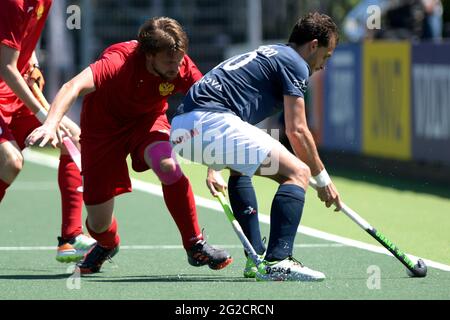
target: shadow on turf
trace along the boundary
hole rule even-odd
[[[133,276],[128,276],[117,278],[109,278],[99,279],[99,277],[92,277],[90,281],[95,282],[103,282],[122,283],[149,282],[245,282],[254,281],[254,279],[250,279],[242,278],[221,276],[201,275],[195,275],[182,274],[178,275],[155,275]]]
[[[39,275],[0,275],[0,280],[52,280],[67,279],[71,275],[66,273],[64,274],[59,274]]]

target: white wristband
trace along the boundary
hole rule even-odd
[[[325,168],[316,176],[314,176],[315,181],[316,179],[317,185],[318,187],[322,188],[328,185],[332,182]]]
[[[43,124],[45,121],[47,117],[47,113],[42,110],[40,110],[36,113],[35,114],[36,118]]]

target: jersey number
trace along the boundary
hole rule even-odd
[[[279,52],[274,49],[268,46],[262,46],[257,49],[257,50],[247,53],[238,56],[230,59],[231,60],[226,61],[222,68],[227,71],[231,71],[236,70],[244,66],[249,63],[257,57],[257,53],[259,52],[261,53],[268,58],[269,58],[277,54]]]
[[[222,68],[227,71],[231,71],[236,70],[244,66],[249,63],[258,56],[256,51],[251,51],[253,52],[243,54],[238,56],[234,58],[232,58],[223,65]],[[238,62],[236,64],[236,61],[240,61]]]

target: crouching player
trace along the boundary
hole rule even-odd
[[[339,195],[320,158],[313,138],[306,121],[304,96],[310,75],[323,68],[327,59],[332,55],[338,41],[337,25],[327,16],[316,13],[301,18],[294,27],[288,43],[263,46],[254,51],[231,58],[208,73],[190,89],[172,122],[171,140],[177,152],[190,160],[201,162],[209,167],[207,179],[210,190],[214,194],[223,187],[221,176],[217,171],[226,168],[231,169],[228,187],[231,205],[239,223],[257,253],[264,257],[264,269],[257,270],[249,259],[243,275],[263,281],[285,280],[290,281],[319,281],[325,278],[324,274],[306,267],[293,257],[293,245],[304,207],[305,194],[311,174],[318,182],[318,196],[329,207],[334,203],[339,211],[341,204]],[[272,203],[270,219],[270,236],[267,249],[261,240],[257,210],[256,196],[250,179],[255,174],[267,177],[280,184]],[[285,115],[286,134],[295,154],[288,151],[280,142],[254,126],[282,109]]]
[[[138,172],[152,169],[161,180],[165,203],[181,234],[183,245],[187,252],[189,263],[194,266],[208,265],[212,269],[222,269],[233,261],[226,251],[217,249],[206,243],[198,225],[195,201],[189,180],[183,173],[173,155],[169,139],[170,126],[165,114],[168,107],[167,100],[170,95],[177,92],[186,92],[202,75],[187,54],[188,39],[181,26],[175,20],[163,17],[150,19],[140,28],[138,40],[115,44],[105,50],[99,59],[63,86],[55,98],[46,122],[29,136],[27,142],[31,145],[42,139],[40,146],[49,142],[54,145],[58,142],[56,129],[62,118],[79,95],[84,97],[81,119],[81,138],[84,187],[84,199],[88,213],[86,225],[91,235],[99,242],[78,265],[82,273],[94,273],[99,271],[104,261],[117,253],[120,243],[116,218],[113,213],[115,196],[132,190],[126,159],[131,154],[133,169]]]

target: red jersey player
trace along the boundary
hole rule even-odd
[[[38,120],[45,121],[45,114],[39,111],[40,105],[27,85],[25,78],[35,78],[42,88],[44,80],[37,66],[37,61],[34,51],[48,15],[52,0],[2,0],[0,12],[0,202],[4,196],[6,191],[22,169],[23,161],[21,150],[25,148],[25,137],[42,123]],[[61,193],[62,205],[62,234],[59,241],[56,259],[61,262],[79,261],[90,247],[95,244],[94,240],[82,234],[82,195],[76,190],[81,184],[81,176],[74,162],[63,147],[61,153],[58,174],[58,181]],[[63,121],[64,126],[69,129],[74,137],[78,137],[80,128],[66,117]]]
[[[39,140],[41,146],[49,142],[55,146],[59,140],[55,132],[61,119],[79,95],[85,95],[81,117],[81,137],[84,186],[84,199],[88,213],[86,225],[91,235],[97,240],[97,244],[78,265],[82,274],[98,272],[103,262],[117,252],[119,243],[116,220],[113,213],[114,197],[122,193],[132,191],[127,166],[126,157],[131,154],[133,170],[140,172],[152,168],[161,181],[165,202],[181,234],[183,245],[187,252],[189,264],[196,266],[208,265],[211,269],[221,269],[233,261],[226,251],[217,249],[207,244],[200,231],[193,194],[189,181],[182,172],[174,156],[169,140],[170,127],[166,115],[168,96],[177,92],[185,93],[202,75],[187,54],[188,39],[181,26],[174,20],[166,17],[149,19],[139,30],[139,40],[115,44],[104,51],[101,58],[64,85],[55,98],[47,119],[42,127],[37,128],[26,140],[31,146]]]

